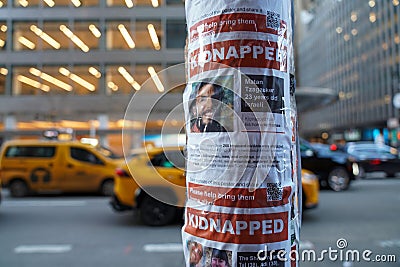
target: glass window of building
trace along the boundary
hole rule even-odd
[[[99,0],[62,0],[61,2],[65,1],[67,3],[69,2],[71,6],[71,4],[76,7],[87,6],[98,6],[99,4]],[[57,0],[57,4],[55,5],[59,5]]]
[[[36,71],[34,76],[31,72],[30,74],[30,69],[33,71],[38,69],[36,67],[22,66],[18,67],[13,67],[13,80],[12,91],[13,89],[12,95],[39,95],[48,94],[50,91],[50,86],[37,75],[41,72]]]
[[[66,36],[59,28],[63,25],[67,25],[67,22],[45,22],[41,25],[35,22],[18,22],[14,24],[14,50],[51,50],[68,49],[69,45],[69,40]]]
[[[129,21],[114,21],[112,22],[108,22],[106,26],[106,43],[107,49],[112,50],[125,50],[134,49],[136,46],[136,39],[133,34],[133,31],[131,31],[131,25]]]
[[[85,65],[79,66],[75,66],[71,68],[62,69],[64,68],[59,68],[59,73],[69,78],[69,81],[73,87],[73,93],[77,95],[97,94],[100,90],[100,76],[101,78],[100,68],[97,66],[91,66]]]
[[[140,90],[140,84],[135,80],[135,76],[133,73],[133,68],[129,65],[120,65],[116,66],[108,66],[106,69],[106,90],[107,94],[131,94],[136,90]]]
[[[186,39],[186,25],[184,20],[167,20],[166,28],[166,44],[167,48],[177,48],[181,49],[185,47]]]
[[[148,65],[138,65],[134,66],[126,65],[119,65],[117,66],[108,66],[106,69],[106,88],[107,94],[131,94],[138,90],[140,90],[144,82],[145,82],[151,77],[149,72],[149,68],[153,68],[156,73],[162,70],[160,65],[154,65],[150,66]],[[148,82],[152,82],[150,79]],[[148,88],[148,86],[145,87]]]
[[[39,6],[39,4],[40,0],[14,0],[14,6],[19,7],[35,7]]]
[[[8,29],[5,21],[0,21],[0,50],[1,50],[5,49],[7,41],[7,33]]]
[[[82,50],[82,51],[87,52],[91,49],[98,49],[99,45],[99,39],[101,35],[98,24],[93,22],[77,22],[71,26],[66,22],[44,22],[42,26],[34,22],[19,22],[14,24],[14,50],[18,51],[21,50],[47,50],[70,49]]]
[[[8,76],[8,69],[4,66],[0,66],[0,95],[4,95],[6,90],[6,80]]]
[[[159,65],[136,65],[135,68],[135,75],[139,84],[149,83],[150,84],[145,87],[148,88],[150,87],[153,88],[154,83],[151,79],[151,73],[156,73],[156,74],[162,70],[162,67]],[[156,92],[156,91],[157,90],[153,91]]]
[[[161,21],[157,20],[153,21],[137,21],[135,25],[135,35],[137,42],[137,48],[144,49],[149,49],[160,50],[162,41],[163,33],[161,25]]]
[[[13,29],[13,41],[14,39],[13,45],[13,49],[17,51],[22,50],[37,50],[41,49],[41,40],[38,35],[34,33],[31,29],[36,30],[37,26],[34,22],[19,22],[14,24]],[[39,33],[39,31],[36,32]]]
[[[108,22],[107,25],[106,37],[107,49],[113,50],[117,50],[142,49],[147,49],[160,50],[161,48],[162,36],[161,21],[138,21],[134,23],[127,21],[118,21]]]
[[[98,49],[99,47],[99,41],[101,37],[100,27],[99,26],[97,22],[75,22],[73,32],[73,34],[77,36],[81,41],[81,42],[77,41],[77,43],[74,43],[76,48],[85,51],[86,47],[90,50],[91,49]]]
[[[19,7],[27,8],[28,7],[36,7],[38,6],[49,7],[51,8],[57,6],[73,6],[77,7],[86,6],[95,6],[99,4],[98,0],[84,0],[86,1],[78,0],[48,0],[18,0],[14,0],[14,6]]]
[[[41,29],[44,34],[41,34],[39,37],[43,40],[42,44],[43,50],[49,50],[68,49],[71,43],[70,39],[66,36],[71,33],[71,28],[66,21],[60,22],[47,21],[43,23],[43,28]],[[36,32],[35,34],[39,33],[34,26],[31,30]]]
[[[19,67],[15,67],[13,71],[13,95],[32,95],[55,94],[69,94],[84,95],[99,92],[99,80],[101,74],[96,75],[100,69],[96,66],[77,66],[73,67],[65,66],[45,66],[41,68],[34,66],[23,66]]]
[[[163,4],[163,0],[107,0],[107,6],[126,6],[129,8],[131,8],[135,6],[147,6],[158,7],[162,5]]]

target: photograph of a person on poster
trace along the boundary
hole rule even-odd
[[[215,249],[212,250],[211,261],[211,266],[209,267],[230,267],[228,254],[227,253],[225,250],[221,250],[213,248]]]
[[[222,111],[227,109],[226,99],[228,94],[232,92],[217,84],[206,82],[200,82],[193,85],[194,89],[190,98],[191,100],[189,105],[190,115],[190,130],[192,133],[215,132],[223,132],[230,131],[231,126],[227,127],[225,123],[223,123],[225,120]],[[229,124],[233,124],[231,117]]]
[[[203,247],[200,243],[192,241],[189,241],[188,243],[189,255],[189,263],[190,267],[202,267],[202,263],[201,260],[203,256]]]

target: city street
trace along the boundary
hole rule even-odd
[[[173,267],[184,266],[180,234],[180,224],[157,228],[144,226],[129,213],[118,214],[113,212],[108,204],[108,198],[93,196],[52,196],[17,199],[10,198],[7,190],[3,190],[3,201],[0,207],[0,266],[8,267],[93,266],[99,267],[106,266],[156,266]],[[302,250],[315,250],[318,258],[320,252],[325,249],[338,249],[337,239],[345,239],[347,246],[342,250],[358,250],[362,253],[366,249],[373,251],[369,258],[375,259],[375,255],[396,255],[397,263],[357,262],[343,262],[339,260],[334,261],[329,259],[329,254],[325,254],[325,260],[321,262],[302,262],[300,266],[400,266],[400,178],[383,179],[379,178],[355,181],[348,191],[338,193],[322,189],[320,195],[320,204],[317,209],[306,211],[302,227],[301,246]]]

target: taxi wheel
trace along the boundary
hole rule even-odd
[[[114,181],[112,179],[108,179],[104,181],[103,181],[101,185],[100,191],[102,195],[107,196],[112,196],[114,189]]]
[[[15,180],[11,182],[9,186],[10,193],[12,197],[23,197],[27,195],[29,190],[27,185],[24,181],[20,180]]]
[[[142,201],[140,208],[140,216],[143,223],[147,225],[154,226],[161,226],[169,224],[174,220],[177,212],[175,207],[161,202],[155,199],[150,196],[146,195]]]
[[[348,173],[345,168],[341,167],[336,167],[329,173],[328,178],[328,185],[330,189],[337,192],[342,191],[348,189],[350,182],[350,177]]]

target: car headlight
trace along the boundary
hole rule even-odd
[[[354,162],[353,164],[352,162],[352,168],[353,174],[354,176],[358,176],[360,173],[360,169],[358,164]]]

